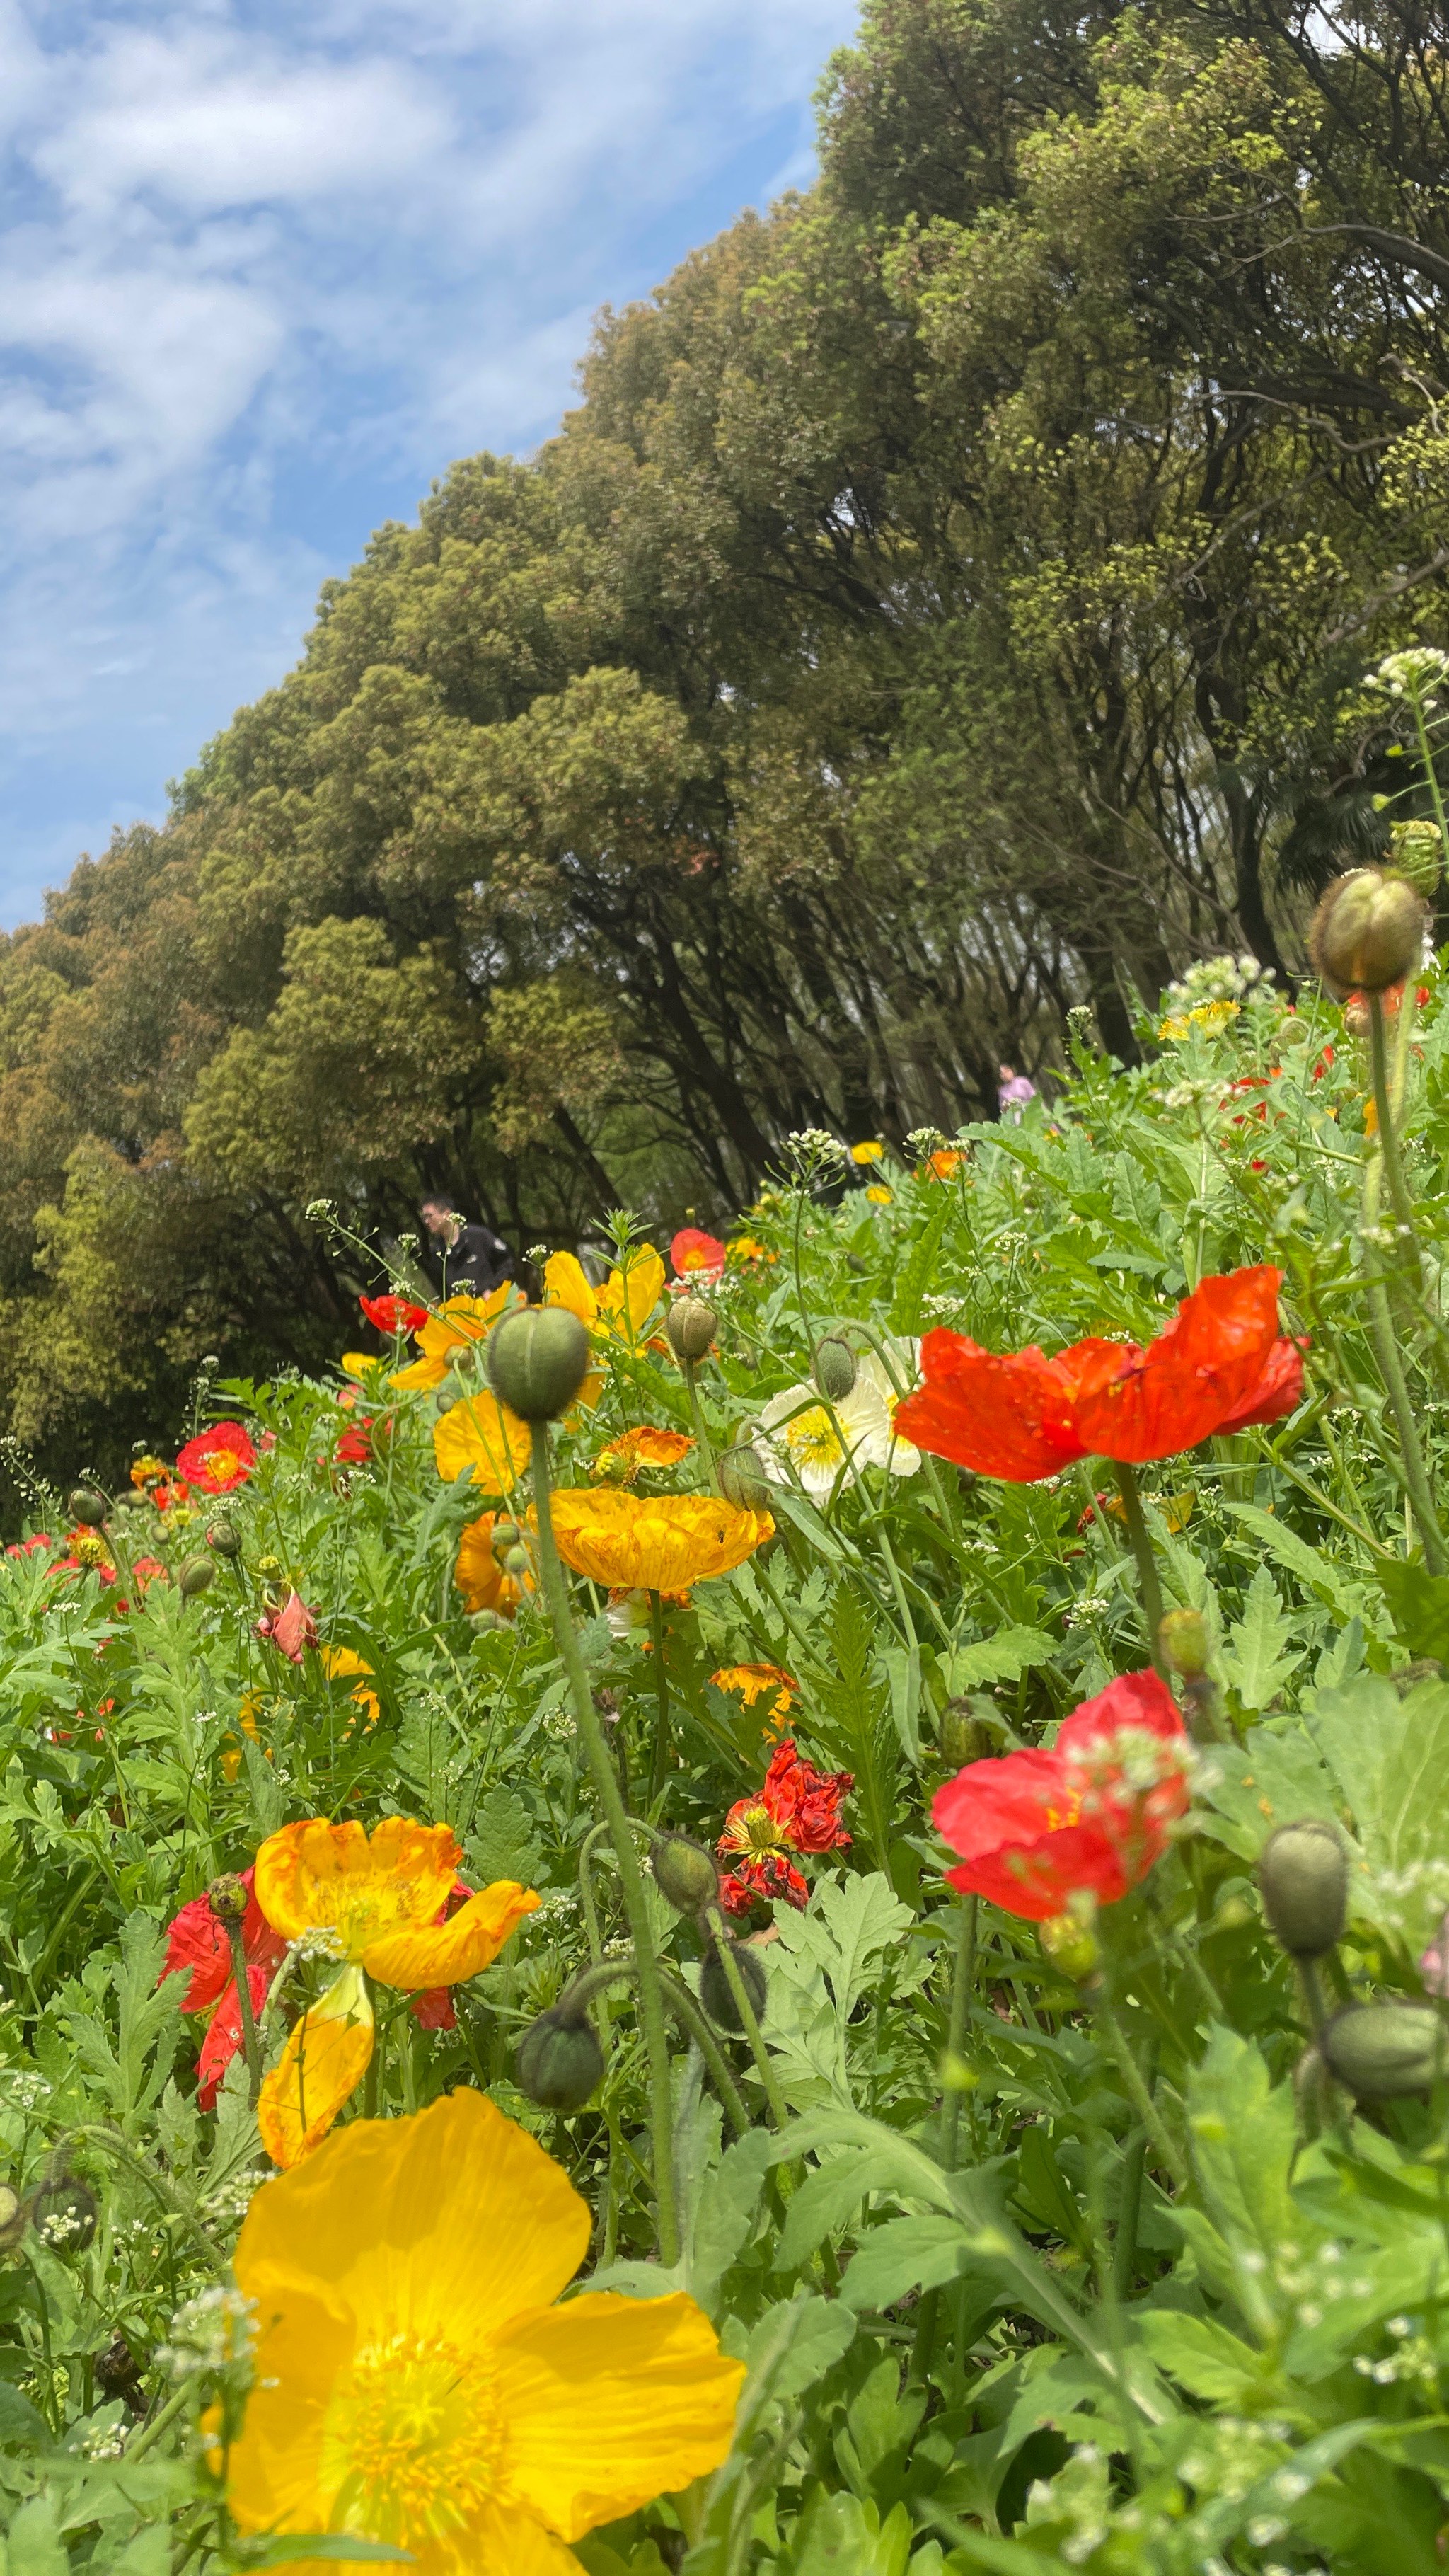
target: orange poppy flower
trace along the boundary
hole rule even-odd
[[[723,1241],[693,1226],[680,1229],[672,1239],[670,1256],[675,1278],[713,1284],[722,1275],[726,1260],[726,1247]]]
[[[648,1426],[639,1426],[622,1432],[609,1442],[593,1461],[591,1472],[597,1478],[623,1485],[632,1484],[642,1471],[673,1467],[695,1446],[692,1436],[675,1431]]]
[[[1144,1350],[1137,1344],[1087,1338],[1050,1359],[1036,1346],[999,1357],[946,1328],[927,1333],[920,1348],[925,1383],[896,1410],[897,1435],[980,1474],[1023,1483],[1046,1477],[1090,1454],[1136,1464],[1174,1455],[1211,1436],[1281,1419],[1302,1399],[1302,1360],[1299,1345],[1278,1334],[1277,1304],[1282,1272],[1263,1265],[1207,1280],[1180,1305],[1176,1319]]]
[[[686,1593],[695,1582],[732,1570],[774,1533],[770,1515],[738,1508],[717,1497],[704,1495],[638,1497],[612,1487],[595,1491],[567,1487],[552,1496],[552,1519],[559,1552],[569,1566],[611,1590]]]
[[[416,1333],[422,1356],[390,1377],[391,1385],[405,1389],[434,1389],[444,1381],[459,1352],[484,1339],[512,1302],[526,1302],[512,1283],[506,1282],[482,1300],[462,1293],[448,1299],[436,1315],[427,1315]]]
[[[373,1678],[373,1667],[350,1648],[324,1646],[319,1649],[319,1660],[329,1680],[344,1681],[358,1677],[348,1696],[363,1716],[368,1731],[375,1727],[381,1715],[380,1702],[376,1691],[368,1686]],[[355,1721],[349,1721],[346,1732],[351,1733]]]
[[[359,1822],[332,1825],[319,1818],[291,1824],[263,1842],[255,1864],[255,1897],[268,1923],[289,1942],[315,1931],[328,1934],[344,1965],[328,1992],[302,2015],[263,2085],[257,2113],[263,2142],[277,2165],[292,2166],[325,2135],[365,2072],[373,2051],[373,2013],[367,1978],[411,1993],[460,1983],[489,1966],[520,1920],[538,1908],[538,1895],[509,1880],[469,1895],[451,1919],[441,1920],[455,1887],[461,1852],[450,1828],[386,1817],[370,1837]]]
[[[963,1148],[944,1147],[934,1151],[926,1158],[919,1171],[918,1177],[948,1180],[954,1177],[966,1158]]]
[[[461,1534],[453,1575],[453,1583],[462,1595],[467,1613],[476,1614],[490,1611],[503,1618],[513,1618],[524,1591],[535,1589],[531,1575],[519,1579],[505,1570],[494,1552],[493,1539],[497,1515],[488,1512],[466,1525]]]

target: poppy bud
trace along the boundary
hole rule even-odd
[[[273,1555],[263,1555],[257,1559],[256,1570],[259,1579],[268,1583],[274,1583],[282,1576],[283,1570],[281,1561]]]
[[[1320,901],[1309,934],[1310,957],[1322,981],[1341,998],[1353,989],[1375,995],[1402,981],[1418,966],[1422,951],[1427,912],[1422,898],[1403,877],[1389,874],[1374,866],[1350,870],[1331,884]]]
[[[496,1561],[502,1562],[510,1550],[520,1543],[522,1532],[516,1520],[500,1515],[495,1519],[489,1544]]]
[[[103,1496],[92,1488],[78,1485],[68,1496],[68,1509],[77,1523],[90,1528],[98,1528],[106,1521],[107,1505]]]
[[[215,1577],[215,1564],[209,1556],[200,1555],[187,1559],[179,1571],[178,1587],[183,1598],[189,1599],[198,1596],[209,1588]]]
[[[232,1524],[227,1522],[219,1522],[209,1526],[206,1532],[207,1542],[216,1555],[228,1560],[235,1560],[241,1554],[242,1542],[240,1534]]]
[[[494,1330],[486,1347],[486,1373],[495,1396],[524,1422],[541,1423],[560,1416],[573,1404],[588,1374],[592,1354],[588,1332],[578,1318],[562,1307],[527,1307],[507,1316]]]
[[[725,1499],[741,1509],[762,1509],[768,1504],[772,1489],[753,1444],[745,1440],[723,1452],[718,1465],[720,1488]]]
[[[604,2073],[604,2059],[597,2036],[588,2020],[565,2006],[556,2006],[535,2020],[521,2038],[515,2057],[515,2077],[520,2090],[537,2106],[560,2114],[580,2110],[596,2089]]]
[[[685,1915],[697,1915],[719,1898],[719,1875],[714,1859],[704,1847],[684,1835],[672,1835],[654,1848],[652,1860],[653,1875],[661,1891],[675,1911]]]
[[[1329,2019],[1318,2044],[1329,2070],[1358,2097],[1381,2100],[1428,2092],[1446,2067],[1446,2024],[1431,2006],[1416,2004],[1349,2005]]]
[[[700,1971],[699,1996],[706,2013],[720,2028],[733,2033],[742,2033],[744,2023],[717,1943],[706,1952]],[[767,1994],[766,1970],[755,1948],[730,1942],[731,1963],[738,1969],[757,2022],[763,2019]]]
[[[73,2176],[61,2175],[42,2184],[31,2197],[28,2210],[31,2223],[44,2241],[57,2251],[84,2252],[95,2236],[100,2209],[95,2196],[86,2184]]]
[[[1209,1644],[1206,1624],[1200,1611],[1187,1607],[1179,1607],[1166,1612],[1158,1627],[1158,1647],[1165,1661],[1172,1670],[1184,1677],[1197,1677],[1205,1673],[1209,1652]]]
[[[1348,1858],[1341,1835],[1331,1823],[1302,1819],[1278,1828],[1268,1839],[1259,1861],[1258,1874],[1266,1918],[1281,1947],[1293,1958],[1315,1960],[1330,1950],[1342,1935],[1347,1918]]]
[[[666,1320],[666,1333],[675,1356],[681,1363],[698,1361],[706,1356],[713,1344],[718,1326],[718,1317],[714,1308],[701,1298],[687,1294],[680,1297],[670,1306]]]
[[[1403,877],[1420,896],[1429,901],[1437,892],[1443,871],[1444,843],[1438,824],[1431,820],[1411,820],[1393,824],[1390,834],[1390,861],[1395,874]]]
[[[29,2224],[29,2211],[13,2188],[7,2184],[0,2184],[0,2250],[8,2251],[21,2240]]]
[[[987,1730],[976,1715],[971,1698],[957,1698],[948,1702],[941,1713],[939,1739],[942,1756],[953,1768],[960,1768],[986,1755],[991,1750]]]
[[[1073,1913],[1069,1912],[1037,1923],[1037,1938],[1043,1954],[1072,1984],[1082,1983],[1092,1975],[1099,1961],[1099,1945],[1090,1924]]]
[[[507,1549],[502,1559],[503,1569],[514,1578],[530,1574],[532,1561],[527,1549],[521,1545],[513,1545]]]
[[[839,1403],[849,1396],[855,1384],[858,1371],[856,1355],[841,1336],[832,1335],[823,1338],[815,1350],[813,1368],[816,1385],[828,1403]]]

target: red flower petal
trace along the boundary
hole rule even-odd
[[[920,1350],[925,1383],[897,1407],[894,1424],[898,1437],[977,1473],[1012,1481],[1034,1481],[1052,1474],[1086,1453],[1071,1421],[1072,1382],[1066,1370],[1034,1345],[1017,1354],[993,1356],[965,1336],[938,1327],[925,1336]]]
[[[1177,1317],[1144,1352],[1110,1343],[1081,1343],[1061,1356],[1074,1381],[1073,1423],[1086,1451],[1131,1463],[1145,1463],[1190,1449],[1243,1411],[1263,1375],[1277,1336],[1277,1304],[1282,1272],[1266,1265],[1208,1279],[1180,1305]]]
[[[1303,1351],[1307,1345],[1284,1337],[1274,1343],[1261,1377],[1242,1409],[1217,1426],[1219,1434],[1228,1434],[1243,1428],[1274,1423],[1294,1411],[1303,1398]]]

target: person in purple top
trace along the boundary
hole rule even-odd
[[[998,1099],[1001,1118],[1016,1121],[1021,1119],[1025,1104],[1037,1096],[1035,1086],[1027,1077],[1016,1073],[1010,1064],[1002,1063],[999,1067]]]

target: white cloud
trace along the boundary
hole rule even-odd
[[[293,0],[0,1],[0,739],[0,848],[13,852],[1,914],[20,918],[70,816],[102,812],[159,811],[165,771],[186,765],[207,732],[294,659],[319,575],[354,560],[375,520],[407,509],[457,452],[533,443],[567,404],[595,305],[643,291],[742,197],[808,174],[809,94],[827,50],[850,32],[853,0],[322,0],[303,12]]]

